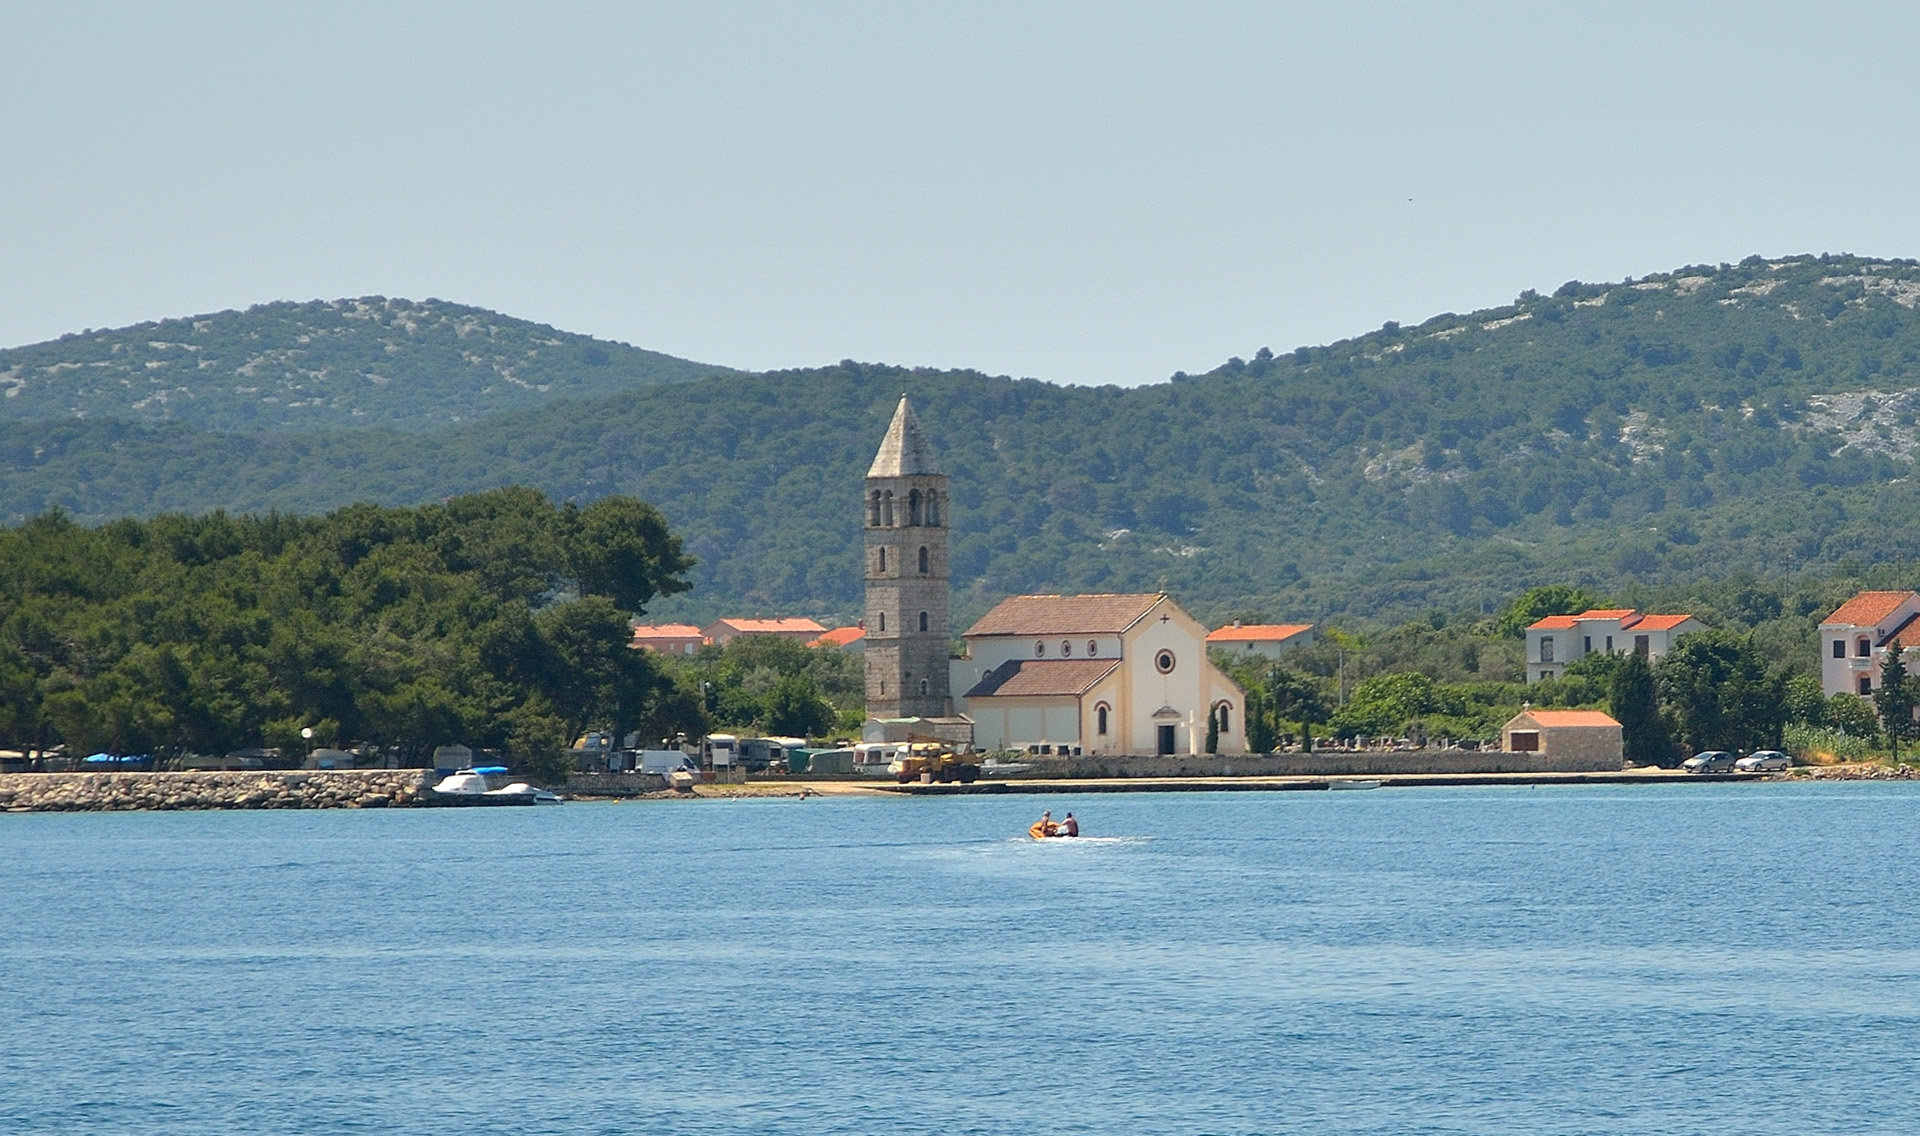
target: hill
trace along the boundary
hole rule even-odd
[[[421,431],[559,399],[598,396],[641,384],[688,381],[727,370],[446,302],[368,297],[327,302],[281,303],[63,336],[48,342],[0,351],[0,419],[120,418],[138,421],[175,421],[217,430],[293,430],[371,426]]]
[[[1487,612],[1530,583],[1569,582],[1625,597],[1748,571],[1782,576],[1855,563],[1920,559],[1920,492],[1912,475],[1920,390],[1920,264],[1845,257],[1802,257],[1689,269],[1610,285],[1573,283],[1502,308],[1381,329],[1349,341],[1231,360],[1208,373],[1136,389],[1061,387],[1031,380],[855,364],[632,388],[597,399],[559,401],[412,436],[377,430],[230,433],[96,420],[0,425],[0,513],[16,518],[56,505],[86,519],[178,509],[323,509],[361,498],[401,505],[516,482],[583,501],[618,491],[657,503],[699,559],[693,593],[658,605],[659,616],[744,608],[847,615],[858,609],[858,493],[861,476],[901,390],[912,394],[954,480],[956,618],[1012,591],[1170,588],[1200,614],[1376,620]]]

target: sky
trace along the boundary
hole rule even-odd
[[[1901,5],[1045,4],[15,4],[0,0],[0,345],[277,300],[376,295],[452,300],[705,362],[759,370],[857,360],[978,370],[1080,384],[1156,382],[1268,346],[1277,352],[1511,301],[1519,292],[1762,256],[1827,252],[1920,257],[1920,87],[1911,68],[1920,10]]]

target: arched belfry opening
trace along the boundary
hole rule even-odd
[[[866,626],[867,711],[870,718],[945,717],[951,713],[947,655],[950,635],[946,511],[947,480],[906,396],[901,396],[867,475],[863,508],[867,549]]]

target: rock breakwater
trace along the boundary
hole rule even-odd
[[[32,773],[0,774],[0,807],[11,812],[230,809],[292,809],[405,807],[431,803],[432,771],[423,770],[334,771],[211,771],[164,773]]]

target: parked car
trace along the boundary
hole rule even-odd
[[[1683,762],[1682,767],[1686,772],[1698,774],[1726,772],[1735,770],[1737,757],[1732,753],[1725,751],[1703,751]]]
[[[1770,772],[1790,769],[1793,760],[1783,752],[1771,750],[1761,750],[1740,759],[1734,764],[1737,770],[1748,772]]]

